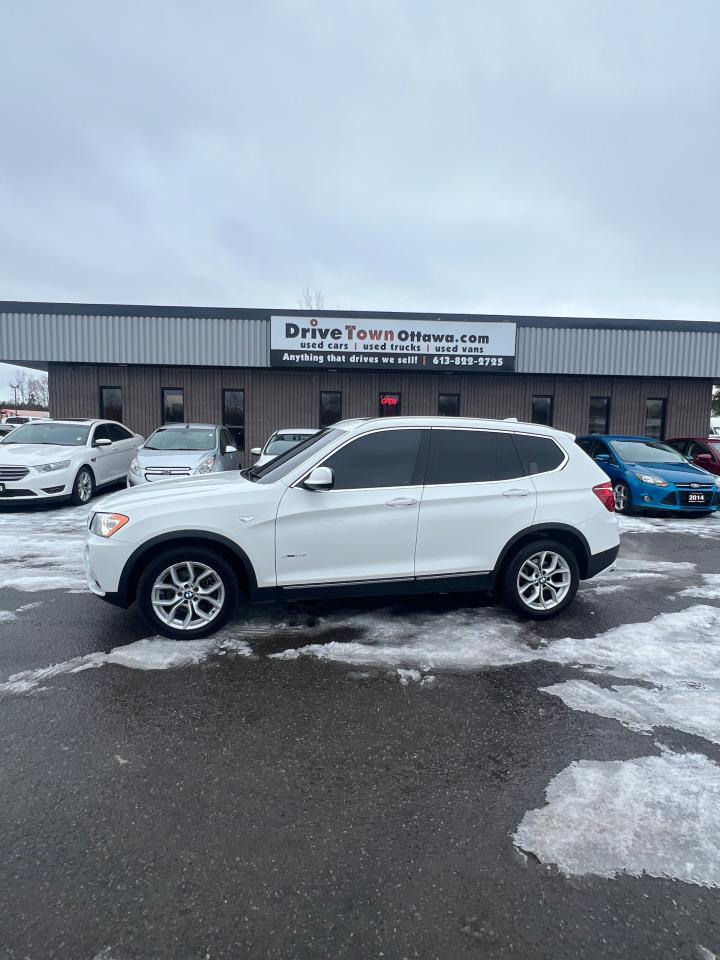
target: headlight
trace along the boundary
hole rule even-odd
[[[126,524],[130,520],[127,516],[116,513],[104,513],[98,512],[93,515],[90,525],[90,531],[95,534],[105,538],[109,538]]]
[[[213,465],[215,461],[215,455],[213,454],[201,462],[195,470],[194,473],[197,474],[206,474],[211,472]]]
[[[142,469],[136,457],[132,462],[130,466],[130,472],[137,476],[142,476]]]
[[[659,477],[652,475],[638,473],[636,475],[639,480],[645,483],[661,487],[669,486],[667,482]]]
[[[70,466],[70,460],[65,460],[36,466],[35,469],[41,472],[45,473],[58,470],[65,469]]]

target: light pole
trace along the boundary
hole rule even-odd
[[[10,383],[9,385],[11,389],[13,389],[14,393],[14,397],[15,415],[18,416],[17,392],[19,385],[18,383]]]

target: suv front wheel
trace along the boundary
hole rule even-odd
[[[518,550],[507,565],[501,582],[504,598],[509,606],[524,616],[533,619],[547,619],[559,614],[571,603],[578,589],[579,579],[578,562],[572,550],[563,543],[548,540],[535,542]]]
[[[150,628],[159,634],[176,639],[194,639],[207,636],[219,630],[232,616],[238,602],[238,586],[235,572],[225,559],[211,549],[191,546],[186,547],[178,546],[159,555],[150,562],[140,578],[136,597],[141,614]]]

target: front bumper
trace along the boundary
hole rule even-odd
[[[127,599],[121,586],[121,576],[127,560],[135,548],[136,544],[117,539],[117,534],[112,538],[104,538],[88,532],[84,548],[84,566],[88,586],[92,593],[110,603],[120,606],[128,606]]]
[[[71,495],[76,472],[71,468],[43,473],[30,468],[26,476],[16,480],[0,480],[0,503],[33,502],[63,498]]]
[[[669,484],[665,487],[658,487],[653,485],[637,483],[630,486],[633,509],[687,513],[713,511],[720,509],[720,489],[711,484],[705,484],[698,486]],[[704,498],[699,502],[693,499],[699,496]]]

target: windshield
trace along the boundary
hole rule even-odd
[[[305,440],[311,435],[304,433],[279,433],[270,438],[264,451],[264,455],[278,456],[286,452]]]
[[[2,440],[2,444],[39,444],[73,446],[81,446],[87,442],[90,426],[68,423],[50,422],[48,423],[31,423],[23,425],[17,427]]]
[[[200,451],[213,449],[216,445],[215,429],[201,428],[167,429],[161,428],[154,432],[144,445],[145,450]]]
[[[673,448],[659,441],[643,440],[636,440],[620,441],[616,440],[609,443],[621,461],[639,463],[673,463],[677,464],[686,462],[686,458]]]
[[[242,471],[242,476],[253,481],[263,483],[272,483],[285,476],[306,459],[342,436],[344,432],[336,429],[329,428],[308,437],[302,442],[295,445],[289,450],[275,459],[262,466],[255,466],[247,470]]]
[[[720,437],[714,439],[709,439],[708,442],[712,449],[714,449],[716,453],[720,453]]]

